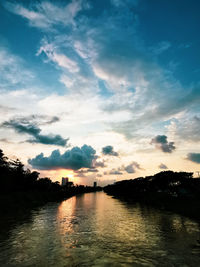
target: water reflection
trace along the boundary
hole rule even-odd
[[[68,199],[60,204],[56,203],[51,203],[37,210],[33,211],[29,220],[25,220],[19,225],[14,225],[6,239],[0,232],[1,245],[0,250],[0,266],[65,266],[69,267],[80,266],[188,266],[198,266],[200,261],[200,249],[198,241],[200,232],[198,223],[184,217],[164,211],[158,210],[137,204],[128,204],[119,200],[112,198],[101,192],[82,195]]]

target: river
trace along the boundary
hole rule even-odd
[[[39,266],[77,267],[86,266],[84,267],[97,266],[111,267],[126,266],[179,266],[183,267],[188,266],[200,266],[200,226],[197,222],[182,216],[172,213],[136,204],[128,204],[117,199],[111,197],[102,192],[84,194],[73,197],[60,203],[50,203],[32,211],[28,218],[21,218],[20,222],[7,222],[11,225],[6,227],[1,226],[0,237],[0,266],[7,267]]]

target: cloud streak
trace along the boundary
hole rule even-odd
[[[65,139],[59,135],[55,135],[51,134],[47,135],[42,135],[41,133],[41,129],[36,125],[38,124],[30,123],[28,119],[26,118],[21,118],[17,119],[12,119],[9,121],[3,122],[0,127],[4,127],[14,129],[17,133],[22,134],[27,134],[33,137],[31,138],[33,139],[28,139],[27,142],[32,143],[38,143],[42,144],[49,145],[66,146],[67,142],[70,139]],[[44,124],[51,124],[59,120],[57,117],[52,117],[49,121],[49,119],[46,121],[42,123]],[[30,117],[33,118],[33,117],[34,116]]]
[[[62,26],[73,25],[75,24],[74,19],[81,10],[82,8],[81,1],[74,1],[76,0],[69,2],[67,5],[63,6],[56,5],[51,3],[52,2],[43,1],[40,3],[36,2],[32,4],[32,9],[29,9],[24,6],[20,4],[8,2],[4,5],[9,11],[18,15],[19,15],[28,20],[31,26],[39,28],[48,31],[52,31],[55,27],[60,25]]]
[[[6,89],[12,87],[16,90],[16,86],[23,85],[23,86],[29,82],[29,81],[33,81],[34,75],[33,73],[25,68],[23,60],[19,57],[13,54],[5,48],[0,46],[0,74],[1,72],[0,79],[0,89]]]

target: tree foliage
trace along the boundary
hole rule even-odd
[[[200,193],[200,179],[193,178],[193,173],[189,172],[180,172],[166,171],[162,171],[152,176],[148,176],[144,178],[142,177],[136,179],[120,181],[112,185],[109,185],[104,188],[105,191],[111,194],[116,195],[126,196],[134,198],[142,198],[151,196],[157,196],[162,195],[173,197],[198,197]]]

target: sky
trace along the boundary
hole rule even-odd
[[[96,180],[100,186],[120,180],[152,175],[160,171],[170,170],[177,171],[192,171],[195,177],[200,169],[200,39],[199,31],[200,21],[200,2],[196,0],[113,0],[31,1],[8,1],[0,2],[0,147],[9,158],[19,158],[29,169],[39,171],[41,177],[49,177],[55,181],[68,176],[74,183],[91,185]]]

